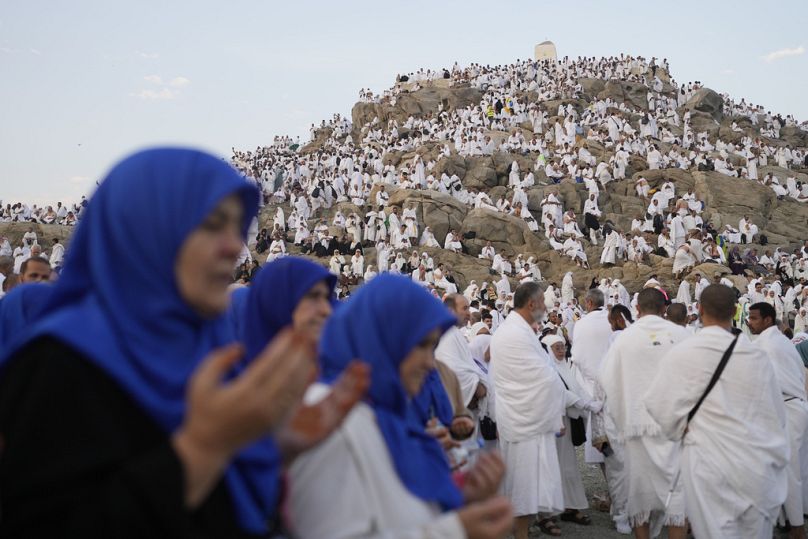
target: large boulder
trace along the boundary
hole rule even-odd
[[[707,88],[701,88],[695,92],[691,98],[685,103],[684,107],[688,110],[701,112],[709,114],[713,119],[720,120],[723,116],[723,100],[719,94],[712,90]]]
[[[602,100],[608,98],[618,103],[624,103],[629,106],[645,111],[649,110],[647,99],[648,87],[641,83],[612,80],[606,82],[603,90],[598,93],[598,98]]]
[[[582,88],[584,93],[588,95],[595,95],[604,90],[606,84],[604,80],[595,78],[579,78],[578,81]]]
[[[695,184],[695,180],[688,170],[674,168],[672,169],[646,170],[639,171],[633,174],[630,180],[622,181],[615,185],[615,192],[629,196],[636,196],[635,182],[641,177],[647,179],[650,189],[658,189],[665,183],[669,181],[674,183],[677,195],[683,194],[689,189],[694,188]]]
[[[808,239],[808,208],[805,204],[789,198],[778,202],[770,215],[765,227],[761,227],[771,243],[778,244],[782,244],[783,238],[789,243],[801,243]]]
[[[387,101],[380,103],[370,103],[362,102],[356,103],[352,110],[352,119],[355,135],[367,123],[372,122],[377,116],[381,122],[385,122],[390,119],[395,119],[402,123],[410,116],[419,117],[438,113],[440,109],[447,110],[460,109],[470,105],[478,105],[484,95],[481,91],[466,84],[449,87],[441,85],[428,84],[415,92],[403,93],[398,96],[394,107]]]
[[[75,226],[68,226],[52,224],[42,224],[23,222],[5,222],[0,224],[0,238],[6,237],[13,249],[22,244],[22,239],[25,233],[32,229],[37,235],[37,241],[42,247],[44,251],[49,252],[54,238],[67,247],[70,241],[70,238],[75,229]]]
[[[472,209],[465,217],[462,227],[464,233],[474,232],[476,238],[465,242],[471,254],[475,256],[479,253],[487,241],[491,241],[497,252],[504,252],[511,255],[526,252],[534,252],[541,249],[541,239],[529,229],[525,221],[519,217],[490,210],[480,209]]]
[[[784,126],[780,131],[780,138],[793,147],[804,147],[808,146],[808,131],[805,130],[797,126]]]
[[[710,219],[716,228],[722,227],[727,224],[737,228],[739,220],[746,215],[761,228],[765,228],[776,205],[776,196],[770,188],[761,185],[754,181],[730,177],[716,172],[704,172],[696,171],[691,174],[695,180],[695,192],[705,204],[706,208],[703,214],[705,221]]]
[[[400,189],[390,196],[389,205],[394,206],[403,206],[415,203],[419,229],[422,233],[425,226],[429,226],[438,242],[442,245],[448,232],[453,229],[460,230],[463,224],[468,208],[451,196],[435,191],[428,191]]]

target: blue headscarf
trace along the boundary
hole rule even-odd
[[[225,315],[210,320],[200,316],[180,297],[175,274],[175,261],[185,240],[226,196],[237,195],[243,203],[242,238],[257,212],[258,191],[228,164],[206,153],[186,149],[162,148],[139,152],[118,163],[99,186],[75,231],[62,273],[45,308],[48,314],[30,328],[23,343],[46,334],[68,344],[115,380],[166,433],[172,433],[181,425],[185,412],[186,385],[193,371],[211,350],[234,340]],[[253,533],[265,532],[276,500],[277,485],[271,482],[279,465],[278,453],[270,438],[265,438],[240,452],[225,471],[225,479],[240,528]]]
[[[246,286],[241,286],[232,291],[230,297],[230,303],[226,315],[232,331],[237,340],[241,341],[243,333],[243,326],[245,318],[245,311],[250,288]]]
[[[274,261],[264,266],[253,279],[243,312],[244,319],[240,325],[243,331],[240,337],[246,348],[246,358],[250,360],[258,355],[272,338],[285,327],[291,325],[293,312],[304,295],[318,282],[325,281],[332,296],[336,282],[336,276],[322,266],[303,258],[288,256]]]
[[[24,330],[39,314],[53,289],[53,285],[42,283],[30,283],[17,286],[0,300],[0,351],[12,346],[15,340],[23,337]]]
[[[449,428],[454,417],[454,412],[450,401],[439,375],[437,369],[433,369],[427,376],[418,395],[412,399],[412,404],[410,408],[410,419],[418,426],[422,428],[434,415],[445,427]]]
[[[335,380],[352,359],[357,358],[371,365],[371,382],[367,398],[375,413],[376,419],[399,477],[409,491],[422,500],[439,504],[445,511],[463,505],[462,495],[452,481],[450,470],[442,449],[436,440],[408,420],[410,401],[400,380],[399,366],[412,349],[432,331],[438,329],[444,332],[455,323],[455,317],[436,299],[420,286],[401,276],[382,274],[362,287],[333,314],[326,325],[320,345],[320,356],[323,378],[327,381]]]

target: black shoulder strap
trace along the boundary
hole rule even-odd
[[[566,390],[569,390],[569,386],[568,385],[564,379],[563,376],[562,377],[559,371],[558,375],[562,382],[565,387]]]
[[[711,391],[717,382],[726,366],[738,340],[739,333],[735,335],[735,336],[732,342],[723,355],[706,389],[698,401],[688,414],[687,421],[689,423],[697,412],[704,400]]]

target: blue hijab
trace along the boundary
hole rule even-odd
[[[274,261],[264,266],[252,281],[243,312],[244,319],[239,325],[244,333],[240,337],[246,348],[246,357],[248,361],[258,355],[272,338],[285,327],[291,325],[293,312],[304,295],[318,282],[325,280],[332,296],[338,278],[322,266],[303,258],[288,256]]]
[[[422,500],[439,504],[445,511],[462,506],[462,495],[452,480],[450,470],[442,449],[436,440],[408,420],[410,401],[400,380],[399,366],[412,349],[432,331],[439,328],[443,333],[455,323],[455,317],[436,299],[420,286],[401,276],[384,274],[376,277],[348,299],[331,317],[326,325],[320,345],[320,356],[323,378],[327,381],[335,380],[352,359],[357,358],[371,365],[371,383],[367,398],[375,413],[376,419],[399,477],[409,491]]]
[[[0,300],[0,351],[13,346],[13,342],[23,336],[24,330],[39,314],[53,289],[53,285],[42,283],[29,283],[16,286]]]
[[[192,149],[159,148],[136,153],[117,164],[97,189],[76,230],[61,275],[45,308],[48,314],[31,327],[22,343],[47,335],[68,344],[115,380],[168,435],[181,425],[185,412],[186,385],[193,371],[211,350],[233,341],[233,333],[224,315],[211,320],[201,317],[181,297],[176,283],[175,264],[178,253],[185,240],[224,198],[234,194],[242,200],[244,213],[241,231],[243,238],[257,210],[258,192],[231,167],[216,157]],[[226,470],[224,478],[240,528],[252,533],[264,533],[276,500],[277,485],[271,482],[280,463],[273,442],[268,437],[241,451]],[[0,364],[10,359],[7,353]]]
[[[450,401],[439,375],[437,369],[432,369],[425,379],[421,390],[417,396],[413,398],[410,408],[410,418],[416,426],[423,428],[432,417],[436,417],[446,428],[449,428],[454,417],[454,412]]]
[[[232,291],[230,297],[230,304],[227,311],[226,316],[231,327],[233,334],[237,340],[241,341],[243,333],[243,326],[245,318],[245,309],[250,289],[246,286],[241,286]]]

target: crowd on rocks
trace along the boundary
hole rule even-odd
[[[650,181],[645,177],[657,170],[713,171],[770,186],[778,197],[802,198],[806,149],[778,141],[781,129],[798,127],[796,120],[726,96],[719,98],[725,114],[733,118],[730,140],[724,140],[700,122],[701,131],[692,125],[688,102],[703,89],[699,81],[681,85],[670,79],[668,62],[623,56],[544,62],[525,61],[494,67],[475,64],[438,71],[423,70],[399,77],[394,87],[378,97],[363,88],[359,100],[393,104],[397,96],[417,92],[412,84],[429,85],[440,79],[481,90],[480,102],[453,109],[438,105],[438,111],[382,122],[377,115],[360,127],[339,114],[312,130],[313,147],[298,153],[276,145],[233,154],[233,164],[257,183],[274,214],[253,241],[257,251],[269,261],[293,251],[320,257],[339,279],[340,294],[382,272],[403,273],[422,285],[445,292],[458,291],[451,266],[429,247],[467,254],[464,231],[453,228],[440,238],[419,219],[415,203],[389,204],[390,193],[402,189],[448,194],[467,207],[508,214],[524,219],[529,229],[581,269],[606,268],[626,262],[647,263],[652,255],[672,259],[670,277],[682,283],[681,300],[690,306],[694,298],[685,299],[693,268],[704,263],[721,264],[751,283],[761,280],[776,291],[790,316],[803,306],[784,296],[788,290],[801,295],[805,252],[801,247],[765,249],[766,239],[752,217],[745,215],[736,223],[716,227],[702,216],[707,206],[692,187],[682,188],[672,179]],[[502,193],[493,199],[484,188],[464,185],[464,179],[441,164],[457,156],[485,156],[495,154],[512,159]],[[543,279],[535,254],[499,252],[489,243],[478,256],[491,261],[492,282],[502,282],[499,291],[508,294],[507,280]],[[635,170],[633,192],[645,210],[620,229],[599,207],[617,181],[625,180],[627,169]],[[643,88],[643,102],[596,97],[583,106],[576,99],[591,82],[629,82]],[[580,213],[564,205],[564,198],[554,185],[563,181],[584,185],[586,196]],[[539,204],[531,211],[527,191],[536,185],[544,188]],[[776,165],[784,177],[758,173],[758,168]],[[594,246],[600,249],[599,257],[589,260]],[[534,165],[525,170],[523,156]]]
[[[49,205],[39,207],[35,204],[29,205],[23,202],[9,203],[4,205],[0,199],[0,223],[13,222],[25,222],[45,224],[56,224],[69,226],[77,224],[82,210],[86,204],[86,198],[83,196],[81,202],[74,204],[69,208],[60,202],[54,207]]]
[[[651,180],[658,169],[707,170],[772,187],[776,196],[801,200],[806,150],[778,138],[801,128],[794,120],[724,96],[720,106],[733,117],[729,138],[704,123],[703,111],[686,106],[706,93],[699,83],[680,85],[670,78],[667,62],[623,56],[445,69],[407,74],[379,96],[363,88],[360,103],[389,107],[440,82],[476,90],[480,102],[382,121],[377,115],[361,126],[338,114],[312,130],[310,144],[278,136],[271,146],[233,153],[232,162],[247,180],[213,156],[178,149],[142,151],[111,171],[82,212],[67,258],[58,241],[45,253],[33,228],[18,245],[0,244],[9,261],[0,304],[0,473],[3,534],[44,537],[66,532],[103,536],[137,528],[147,535],[271,536],[354,537],[389,531],[402,537],[526,537],[534,524],[549,536],[563,533],[558,523],[591,524],[574,448],[583,446],[586,462],[601,467],[609,492],[603,503],[619,532],[655,537],[665,525],[671,537],[770,537],[775,524],[788,525],[794,537],[802,537],[808,502],[806,371],[808,353],[808,245],[770,248],[750,214],[718,230],[703,216],[709,202],[671,180]],[[453,226],[438,238],[408,198],[392,205],[391,197],[401,190],[441,192],[465,207],[521,218],[529,231],[582,270],[645,261],[652,256],[671,258],[675,292],[652,275],[639,290],[628,290],[620,279],[604,277],[576,289],[573,269],[558,282],[543,275],[535,253],[511,253],[486,241],[477,258],[490,268],[491,280],[460,282],[442,257],[469,254],[469,232]],[[444,165],[455,157],[497,156],[508,163],[497,198]],[[630,179],[645,210],[623,231],[600,210],[617,183]],[[629,97],[579,100],[595,82],[633,84]],[[582,186],[582,214],[564,205],[561,183]],[[141,220],[156,193],[165,201],[152,221]],[[137,224],[153,242],[128,242],[127,233]],[[527,189],[543,187],[539,210],[531,210]],[[783,178],[757,172],[772,161]],[[695,267],[707,261],[720,268],[710,275]],[[587,255],[602,246],[599,261]]]
[[[582,446],[586,462],[601,467],[609,494],[597,503],[611,513],[617,532],[648,538],[667,526],[669,536],[769,538],[778,522],[800,537],[808,504],[806,372],[808,333],[794,333],[759,281],[741,297],[731,279],[696,275],[697,312],[690,315],[682,289],[675,302],[654,277],[632,298],[619,280],[602,280],[577,293],[569,272],[560,287],[526,276],[511,293],[506,280],[436,296],[411,277],[387,273],[370,278],[343,301],[336,299],[337,271],[298,256],[279,256],[253,273],[248,287],[231,282],[258,208],[259,191],[225,162],[197,151],[172,148],[141,151],[114,168],[92,197],[57,279],[46,264],[43,282],[22,282],[0,300],[0,474],[3,535],[104,537],[137,529],[150,536],[343,537],[381,533],[404,537],[527,538],[532,526],[553,537],[564,533],[560,525],[592,525],[575,449]],[[164,201],[147,231],[155,242],[122,242],[156,194]]]

